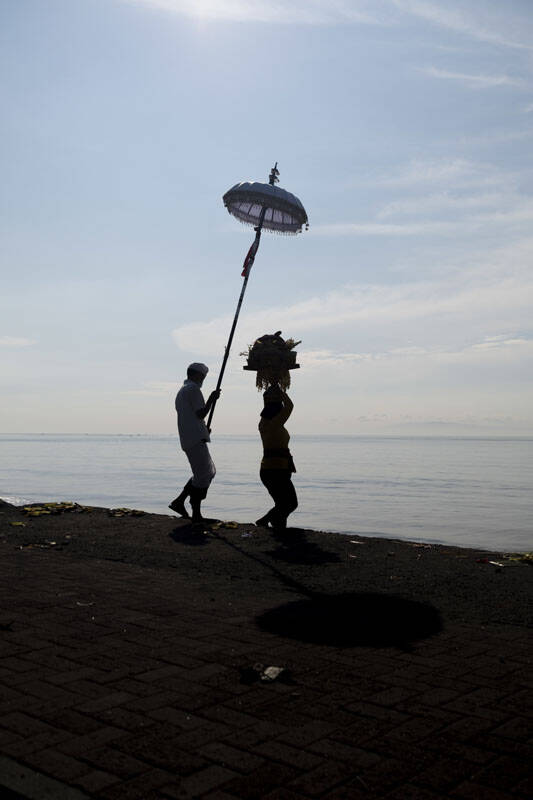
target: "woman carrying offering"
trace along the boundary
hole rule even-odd
[[[293,410],[293,404],[289,397],[278,385],[268,387],[264,394],[264,407],[260,416],[259,428],[264,450],[259,477],[276,504],[268,513],[256,521],[257,525],[266,527],[270,524],[275,530],[285,530],[288,515],[298,507],[296,492],[292,480],[292,473],[296,471],[292,457],[288,447],[290,436],[284,425]]]

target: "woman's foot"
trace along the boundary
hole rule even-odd
[[[287,517],[281,514],[275,514],[271,520],[271,524],[274,530],[278,532],[282,532],[286,531],[287,525]]]
[[[171,502],[168,507],[172,510],[179,514],[182,518],[189,518],[190,516],[185,507],[183,501],[177,498]]]

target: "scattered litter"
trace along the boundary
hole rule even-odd
[[[47,543],[25,543],[21,545],[19,545],[17,549],[21,550],[38,549],[48,549],[50,545]]]
[[[290,671],[286,668],[272,665],[266,666],[261,663],[255,663],[253,666],[240,668],[241,678],[241,683],[249,685],[258,682],[269,683],[277,680],[292,686],[295,682],[291,675]]]
[[[527,564],[532,565],[533,563],[533,553],[516,553],[514,554],[504,554],[500,560],[491,560],[486,557],[476,559],[476,563],[488,564],[497,567],[498,569],[505,568]]]
[[[353,544],[361,545],[365,543],[364,542],[355,540],[350,540],[350,543]]]
[[[89,602],[85,603],[84,602],[76,601],[76,604],[77,606],[86,607],[94,605],[94,601]]]
[[[27,516],[36,517],[45,515],[58,514],[65,512],[89,512],[93,510],[93,508],[88,506],[83,506],[73,502],[68,502],[50,502],[38,505],[28,505],[23,507],[22,509]]]
[[[261,680],[266,681],[273,681],[277,679],[283,672],[285,668],[274,666],[269,666],[264,669],[261,675]]]
[[[526,564],[533,565],[533,552],[527,552],[523,553],[514,553],[506,554],[502,557],[507,561],[515,563],[522,563]]]
[[[250,531],[246,531],[241,534],[241,538],[249,538],[253,536],[253,533]]]
[[[348,552],[348,558],[355,559],[359,558],[356,555],[350,554]]]
[[[237,522],[233,521],[220,521],[211,525],[211,530],[219,530],[220,528],[231,529],[237,529],[239,526]]]
[[[26,523],[17,521],[13,521],[9,523],[11,526],[18,527],[25,527]]]
[[[64,545],[68,545],[70,543],[67,541],[59,542],[50,540],[46,540],[41,542],[25,542],[22,544],[17,546],[16,549],[20,550],[39,549],[45,549],[56,548],[60,551]]]
[[[134,516],[141,516],[145,514],[145,512],[141,510],[125,508],[115,508],[108,510],[108,515],[113,517]]]

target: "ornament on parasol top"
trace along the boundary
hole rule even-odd
[[[256,233],[255,238],[245,258],[242,273],[244,280],[225,351],[216,389],[220,389],[234,334],[252,266],[259,246],[262,229],[281,234],[293,235],[301,232],[303,227],[308,230],[308,217],[300,200],[294,195],[274,185],[280,181],[276,162],[269,175],[269,183],[251,182],[241,182],[229,189],[223,197],[223,202],[229,213],[243,223],[253,226]],[[211,408],[207,423],[210,429],[216,401]]]

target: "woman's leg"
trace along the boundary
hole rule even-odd
[[[292,473],[288,470],[260,470],[260,478],[272,497],[275,503],[274,508],[269,511],[267,515],[259,520],[257,524],[267,524],[269,521],[275,528],[284,529],[286,526],[286,521],[289,514],[296,509],[298,505],[296,493],[291,477]]]
[[[272,470],[266,470],[260,469],[260,477],[261,481],[273,499],[275,500],[275,497],[272,491]],[[274,505],[266,514],[256,521],[255,525],[267,527],[272,521],[276,512],[276,508]]]

